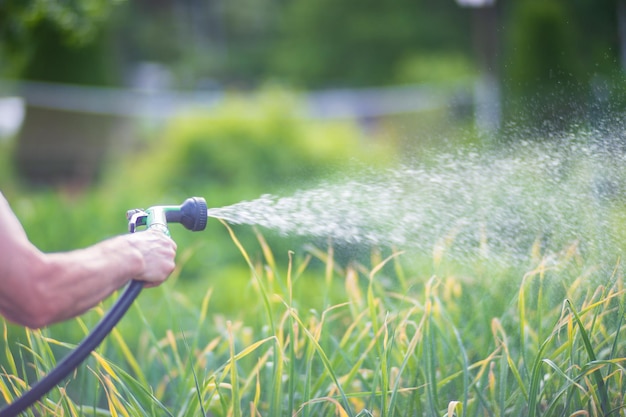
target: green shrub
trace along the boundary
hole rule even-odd
[[[408,274],[402,266],[409,252],[385,260],[373,255],[371,263],[338,268],[331,251],[314,251],[310,254],[327,266],[324,272],[310,273],[309,256],[288,260],[273,256],[270,248],[266,248],[266,257],[250,263],[247,250],[241,246],[241,262],[250,268],[240,276],[240,270],[207,275],[202,284],[169,282],[145,292],[103,344],[59,388],[47,393],[30,415],[122,415],[235,416],[252,415],[285,416],[412,416],[451,415],[545,416],[568,415],[606,415],[624,405],[623,274],[603,274],[594,268],[595,261],[576,254],[575,247],[566,248],[555,257],[536,257],[522,273],[468,267],[464,274],[446,273],[429,274],[428,268]],[[73,339],[51,327],[35,333],[11,327],[0,338],[8,348],[1,359],[9,363],[0,371],[0,403],[20,394],[38,378],[26,372],[33,363],[39,372],[47,373],[68,349],[62,345]],[[62,325],[67,328],[91,328],[93,324],[83,318]]]
[[[233,203],[243,198],[253,198],[263,193],[285,193],[312,181],[316,183],[340,172],[355,164],[378,165],[390,161],[394,152],[394,145],[365,137],[353,121],[322,121],[303,118],[296,97],[280,91],[267,90],[250,97],[232,95],[225,98],[222,104],[211,110],[193,111],[175,118],[167,125],[158,141],[150,149],[133,159],[131,168],[122,168],[122,180],[129,178],[128,169],[142,181],[142,189],[147,186],[169,195],[187,195],[200,192],[216,196],[215,203],[224,204]]]

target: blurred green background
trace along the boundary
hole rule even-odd
[[[0,186],[33,242],[44,251],[63,251],[82,247],[126,231],[125,210],[161,204],[178,204],[191,195],[205,196],[210,206],[223,206],[269,193],[282,195],[326,181],[334,181],[365,167],[383,168],[418,159],[432,150],[468,145],[495,147],[520,139],[550,140],[553,135],[588,127],[611,130],[611,137],[621,142],[623,133],[613,123],[623,115],[626,54],[626,0],[498,0],[494,1],[414,0],[205,0],[80,1],[4,0],[0,2]],[[212,220],[202,237],[172,227],[179,249],[179,285],[193,303],[199,303],[209,284],[219,296],[212,299],[212,312],[255,315],[245,311],[250,272],[221,224]],[[276,255],[287,258],[287,251],[312,242],[268,235]],[[253,257],[262,252],[250,227],[235,229]],[[80,340],[80,328],[58,325],[51,330],[63,340]],[[158,314],[160,293],[156,290],[142,297],[146,311]],[[311,287],[325,285],[321,280],[311,280],[302,302],[315,303]],[[88,326],[97,317],[86,316]]]
[[[621,0],[434,1],[430,0],[358,1],[301,0],[127,1],[90,0],[74,2],[4,0],[0,6],[0,186],[35,244],[45,251],[71,250],[125,231],[126,209],[176,203],[191,195],[205,196],[211,206],[227,205],[265,193],[286,194],[296,189],[338,179],[365,167],[384,167],[418,159],[430,150],[468,145],[493,147],[540,132],[539,139],[584,126],[602,126],[620,116],[623,106],[626,8]],[[181,276],[191,281],[209,271],[232,268],[233,259],[246,271],[221,224],[209,221],[209,233],[200,237],[173,229],[184,259]],[[271,241],[279,255],[307,243],[280,237]],[[251,227],[238,229],[245,244],[256,245]]]
[[[71,250],[125,231],[125,211],[130,208],[177,203],[189,195],[206,196],[210,206],[227,205],[265,193],[284,194],[325,181],[332,181],[364,167],[383,167],[414,160],[432,149],[470,144],[491,147],[535,135],[544,140],[555,132],[565,132],[585,126],[608,126],[623,110],[626,8],[621,0],[434,1],[430,0],[358,1],[255,0],[225,1],[107,1],[60,2],[4,0],[0,6],[0,185],[34,243],[46,251]],[[205,268],[227,268],[236,253],[221,226],[214,221],[207,239],[174,232],[181,248],[194,248],[181,275],[195,277]],[[280,237],[278,253],[299,244]]]
[[[0,5],[0,158],[0,185],[35,244],[47,251],[71,250],[125,231],[125,212],[129,208],[178,203],[191,194],[205,196],[212,207],[230,204],[266,193],[284,194],[325,181],[332,181],[362,167],[382,167],[413,160],[431,148],[460,146],[469,143],[492,147],[528,135],[512,134],[514,130],[564,132],[585,125],[600,125],[619,116],[623,108],[626,9],[622,0],[541,0],[468,2],[420,0],[372,1],[243,0],[237,1],[107,1],[60,2],[4,0]],[[203,239],[173,230],[185,260],[182,277],[192,280],[204,271],[232,268],[231,261],[240,258],[220,225],[213,221]],[[280,254],[300,243],[281,238],[273,242]],[[243,241],[255,241],[252,233],[243,228]]]
[[[540,128],[563,132],[575,126],[599,124],[621,113],[626,40],[624,3],[620,0],[431,1],[427,0],[312,2],[303,0],[223,1],[117,1],[93,0],[77,3],[5,0],[0,7],[0,97],[4,97],[0,134],[3,138],[3,189],[19,186],[65,189],[76,195],[108,183],[113,175],[127,168],[122,161],[147,161],[141,176],[150,178],[154,186],[136,187],[137,173],[120,173],[135,196],[146,189],[151,196],[214,186],[215,205],[233,202],[337,173],[347,160],[382,163],[419,156],[421,148],[467,142],[498,143],[517,136],[511,130]],[[161,147],[171,160],[154,163]]]

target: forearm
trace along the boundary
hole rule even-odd
[[[3,301],[3,313],[11,320],[32,327],[40,327],[81,314],[95,305],[144,270],[144,263],[142,255],[130,242],[127,236],[119,236],[88,248],[64,253],[43,254],[37,251],[24,255],[31,259],[28,264],[24,263],[21,271],[13,271],[15,285],[12,299]]]
[[[137,233],[122,235],[99,243],[88,248],[64,253],[46,254],[38,250],[28,239],[25,232],[4,198],[0,192],[0,313],[11,321],[35,328],[66,319],[80,314],[92,307],[132,279],[145,282],[148,287],[158,285],[166,279],[175,267],[176,244],[168,237],[162,233],[150,230]]]
[[[144,269],[144,262],[140,252],[133,247],[124,235],[102,242],[88,248],[65,253],[55,253],[46,255],[45,272],[34,275],[41,277],[33,284],[38,287],[37,296],[50,310],[44,314],[47,322],[58,322],[81,314],[94,306],[132,279],[139,276]]]

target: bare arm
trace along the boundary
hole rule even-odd
[[[73,317],[86,311],[132,279],[144,280],[147,286],[155,286],[164,281],[174,269],[176,246],[171,239],[159,232],[148,231],[114,237],[87,248],[69,252],[48,254],[41,252],[29,241],[25,232],[4,198],[0,192],[0,313],[9,320],[29,327],[36,328]]]

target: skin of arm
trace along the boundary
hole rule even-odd
[[[86,248],[62,253],[43,253],[30,242],[22,226],[4,197],[0,192],[0,314],[10,321],[32,328],[38,328],[79,315],[91,308],[132,279],[143,281],[147,287],[159,285],[171,274],[175,267],[176,243],[163,233],[151,230],[114,237]]]

